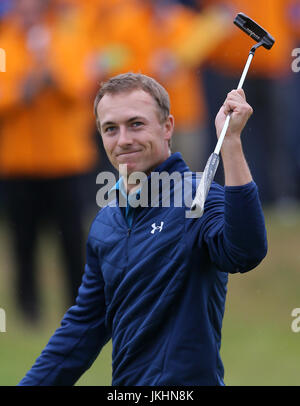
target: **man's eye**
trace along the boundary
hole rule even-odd
[[[143,125],[145,123],[141,122],[135,121],[137,122],[133,122],[132,125],[132,126],[136,128],[137,127],[139,127]]]
[[[105,129],[105,133],[110,133],[114,131],[115,131],[116,127],[117,126],[110,126]]]

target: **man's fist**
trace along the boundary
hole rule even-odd
[[[253,111],[252,107],[246,102],[246,98],[243,89],[236,89],[238,90],[233,90],[228,94],[226,99],[224,103],[220,109],[216,117],[215,123],[217,134],[218,139],[221,132],[228,114],[231,113],[231,117],[228,130],[227,131],[225,139],[228,137],[240,137],[241,133]]]

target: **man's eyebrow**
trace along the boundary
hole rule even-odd
[[[131,122],[137,120],[145,120],[145,118],[141,116],[135,116],[127,120],[127,122]]]
[[[115,125],[116,123],[112,121],[107,121],[102,124],[100,125],[103,127],[110,125]]]

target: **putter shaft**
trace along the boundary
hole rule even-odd
[[[231,111],[227,116],[216,146],[214,151],[209,158],[204,169],[201,180],[196,192],[196,195],[192,203],[190,212],[188,217],[201,217],[204,211],[204,204],[219,163],[219,155],[224,138],[228,129],[231,116]],[[238,13],[234,21],[236,25],[257,42],[251,49],[246,63],[238,85],[237,89],[241,89],[243,85],[249,68],[255,52],[258,47],[263,46],[269,50],[273,45],[275,41],[273,37],[253,20],[243,13]]]
[[[226,118],[224,125],[215,148],[214,153],[219,154],[224,139],[228,128],[231,116],[231,113],[229,113]],[[238,85],[237,89],[241,89],[242,88],[248,71],[252,60],[254,55],[254,53],[250,51],[249,55],[242,74]]]

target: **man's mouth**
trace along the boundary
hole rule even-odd
[[[121,157],[132,156],[140,152],[141,152],[141,150],[137,150],[135,151],[130,151],[122,152],[118,154],[117,153],[117,157]]]

